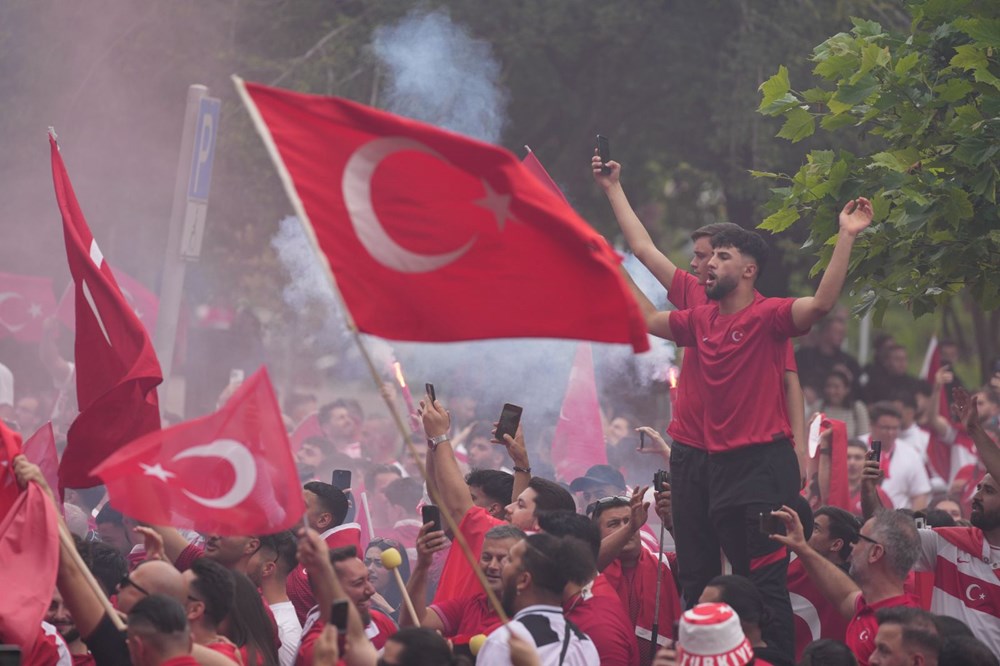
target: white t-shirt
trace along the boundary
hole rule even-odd
[[[512,631],[526,641],[534,645],[539,655],[542,666],[599,666],[600,659],[592,640],[571,623],[567,622],[560,607],[545,605],[532,605],[518,612],[509,624],[500,627],[490,634],[477,655],[476,666],[509,666],[511,662],[508,640]]]
[[[919,454],[921,461],[926,462],[927,458],[927,450],[929,445],[930,437],[929,432],[921,428],[914,422],[909,428],[900,431],[897,437],[896,442],[897,446],[903,444],[911,448]]]
[[[904,508],[909,509],[913,507],[911,498],[930,493],[932,489],[929,477],[926,468],[922,459],[915,449],[897,439],[892,452],[887,452],[883,447],[882,457],[890,456],[888,477],[881,483],[881,488],[889,497],[896,509]],[[870,435],[865,435],[862,440],[870,442]]]
[[[302,634],[302,628],[297,616],[294,606],[291,601],[287,601],[269,605],[275,618],[281,643],[279,654],[279,661],[282,666],[294,666]]]

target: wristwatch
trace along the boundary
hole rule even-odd
[[[450,435],[448,433],[444,433],[427,439],[427,445],[429,450],[433,452],[437,447],[441,443],[450,439]]]

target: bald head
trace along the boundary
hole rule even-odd
[[[159,560],[151,560],[142,563],[128,577],[131,584],[125,585],[121,587],[118,599],[118,608],[123,612],[128,613],[137,602],[148,595],[158,594],[172,598],[183,604],[187,596],[186,583],[182,574],[170,563]]]

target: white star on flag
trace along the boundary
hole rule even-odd
[[[28,311],[30,316],[33,318],[38,318],[42,313],[42,309],[40,305],[36,303],[32,303],[29,307]]]
[[[143,474],[155,477],[166,483],[168,479],[176,476],[177,475],[164,469],[160,463],[150,466],[143,463],[138,463],[143,470]]]
[[[489,184],[484,179],[482,183],[486,191],[486,195],[482,198],[476,200],[474,203],[490,211],[495,217],[500,231],[502,231],[509,213],[511,195],[502,195],[493,190]]]

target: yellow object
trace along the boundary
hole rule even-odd
[[[381,557],[381,562],[386,569],[395,569],[402,564],[402,559],[400,554],[396,548],[390,548],[382,552]]]
[[[470,649],[473,656],[476,656],[482,647],[488,637],[484,634],[477,634],[470,639],[469,644]]]

